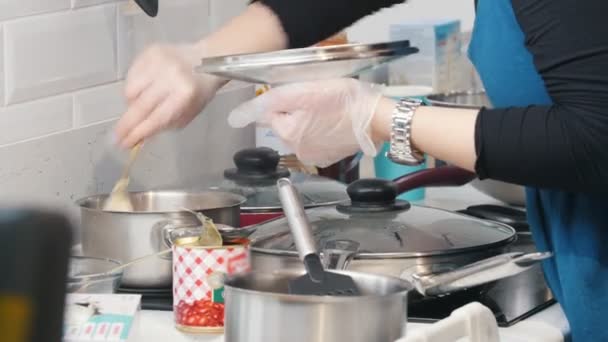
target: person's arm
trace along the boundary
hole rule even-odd
[[[526,0],[512,0],[515,12],[526,37],[526,42],[552,101],[552,105],[488,109],[478,111],[431,107],[422,107],[417,110],[412,125],[413,143],[424,152],[470,170],[475,170],[481,178],[490,178],[530,186],[580,192],[608,192],[608,31],[604,14],[608,9],[608,2],[599,0],[579,1],[557,0],[541,1],[535,6],[529,6]],[[379,136],[386,140],[390,131],[390,117],[393,105],[390,100],[384,99],[378,109],[373,126]]]
[[[354,23],[358,20],[376,11],[396,4],[405,2],[405,0],[301,0],[297,1],[275,0],[259,0],[271,9],[277,16],[288,39],[288,46],[292,48],[304,47],[312,45],[335,34]]]
[[[243,13],[234,18],[218,30],[202,40],[197,45],[200,50],[201,56],[226,55],[240,53],[248,53],[270,51],[291,47],[292,48],[310,46],[329,37],[352,24],[359,19],[382,8],[403,2],[403,0],[317,0],[297,1],[275,0],[254,0]]]
[[[475,171],[476,154],[475,149],[475,123],[479,112],[477,110],[459,109],[441,107],[421,106],[416,111],[412,125],[412,141],[416,148],[434,157],[471,171]],[[396,102],[388,98],[381,98],[372,122],[372,136],[377,143],[390,140],[392,115]]]

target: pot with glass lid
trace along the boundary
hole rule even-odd
[[[526,267],[516,259],[521,257],[528,262],[537,258],[543,259],[548,256],[532,254],[522,257],[522,253],[509,253],[509,247],[516,239],[516,231],[511,227],[500,223],[482,220],[444,210],[416,205],[397,199],[399,187],[393,182],[376,179],[364,179],[352,183],[348,188],[349,201],[334,206],[305,210],[312,229],[316,246],[335,246],[337,242],[350,241],[358,245],[358,252],[348,264],[349,271],[380,274],[402,278],[426,286],[419,291],[425,294],[440,294],[484,284],[525,271]],[[302,269],[286,219],[280,218],[259,225],[252,236],[252,268],[256,271],[266,271],[292,269]]]
[[[238,151],[233,158],[236,167],[224,171],[224,181],[217,187],[212,188],[237,194],[246,198],[246,202],[241,206],[241,214],[240,218],[241,226],[249,226],[282,216],[283,212],[276,187],[276,183],[278,179],[287,177],[300,192],[305,209],[324,206],[333,206],[348,199],[345,184],[320,176],[291,171],[286,168],[279,166],[280,156],[276,151],[265,147],[259,147]]]

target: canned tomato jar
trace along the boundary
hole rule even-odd
[[[250,270],[250,258],[249,241],[244,239],[227,242],[221,247],[198,246],[191,237],[174,240],[173,247],[173,292],[174,297],[173,304],[175,324],[178,330],[188,333],[222,333],[224,328],[224,311],[223,280],[224,276],[246,272]]]

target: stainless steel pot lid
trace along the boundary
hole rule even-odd
[[[248,82],[274,85],[295,82],[311,81],[353,76],[361,72],[404,56],[417,53],[418,49],[410,46],[409,40],[369,44],[350,44],[331,46],[290,49],[272,52],[204,58],[196,71],[216,75],[230,79],[239,80]]]
[[[278,166],[280,159],[279,153],[269,148],[262,147],[242,150],[236,153],[234,157],[235,168],[224,170],[224,180],[218,187],[212,188],[237,194],[246,198],[246,202],[241,206],[241,210],[247,212],[274,211],[282,209],[276,186],[276,182],[279,178],[288,177],[300,192],[303,198],[304,207],[309,208],[321,206],[334,205],[348,200],[345,184],[323,177],[293,172]]]
[[[378,179],[367,179],[354,182],[347,188],[351,201],[335,206],[307,210],[307,215],[312,227],[315,241],[319,249],[328,240],[346,239],[355,241],[361,244],[357,258],[393,258],[414,257],[447,254],[503,246],[515,240],[516,234],[514,229],[506,225],[477,219],[457,213],[434,208],[411,205],[408,202],[396,199],[397,193],[396,187],[392,182]],[[286,219],[280,218],[257,226],[256,232],[251,236],[253,250],[257,252],[285,255],[297,255],[294,243]]]

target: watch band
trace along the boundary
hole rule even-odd
[[[411,139],[411,125],[416,109],[422,104],[422,100],[404,98],[399,100],[393,112],[392,119],[392,127],[390,145],[389,151],[387,153],[387,157],[392,161],[399,164],[414,166],[419,165],[424,161],[424,155],[418,151],[412,146]]]

